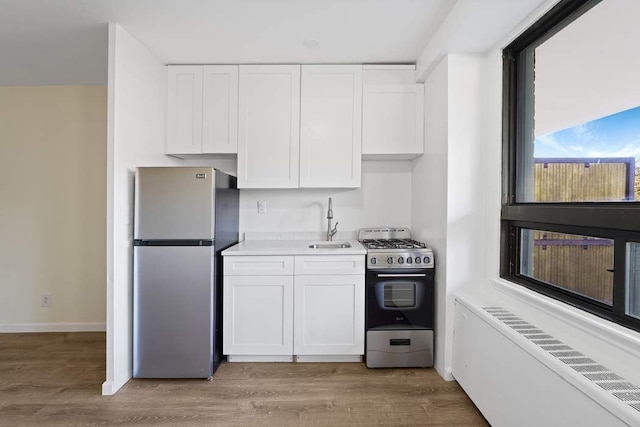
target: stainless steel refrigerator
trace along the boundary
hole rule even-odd
[[[238,241],[238,220],[239,198],[236,178],[211,168],[183,167],[139,167],[136,172],[135,182],[133,348],[133,376],[137,378],[207,378],[212,376],[222,357],[222,282],[222,260],[220,252]]]

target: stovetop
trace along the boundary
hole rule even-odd
[[[426,248],[426,244],[412,239],[366,239],[360,242],[365,248],[370,249],[419,249]]]
[[[413,268],[434,268],[434,262],[433,251],[424,243],[415,240],[411,238],[411,234],[409,228],[371,228],[358,230],[358,239],[363,246],[367,249],[367,268],[371,269],[392,268]]]

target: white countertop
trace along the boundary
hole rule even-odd
[[[221,255],[225,256],[274,255],[274,256],[281,255],[366,255],[366,249],[356,240],[336,240],[330,242],[319,240],[245,240],[223,251]],[[316,249],[308,248],[313,243],[348,243],[352,246],[348,248]]]

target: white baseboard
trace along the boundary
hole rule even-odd
[[[446,381],[454,381],[456,380],[451,370],[446,369],[442,369],[441,370],[439,366],[434,366],[435,369],[438,374]]]
[[[113,395],[129,381],[132,377],[132,373],[127,377],[121,378],[116,381],[105,381],[102,385],[102,396],[108,396]]]
[[[280,362],[284,363],[293,362],[293,355],[227,355],[227,361],[231,363],[236,362],[244,363],[245,362]]]
[[[104,396],[109,396],[114,394],[113,382],[109,381],[105,381],[102,385],[102,393],[100,393]]]
[[[8,333],[57,332],[106,332],[106,323],[65,323],[61,322],[59,323],[20,323],[4,324],[0,323],[0,333]]]
[[[357,363],[362,362],[362,355],[300,355],[296,357],[296,362],[305,363]]]

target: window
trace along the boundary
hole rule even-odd
[[[640,39],[640,27],[636,23],[640,10],[640,3],[636,0],[562,0],[504,50],[503,167],[503,200],[501,216],[501,277],[636,330],[640,330],[640,166],[640,58],[636,41]]]
[[[521,232],[520,272],[523,276],[561,288],[608,305],[612,305],[613,299],[613,240],[587,236],[527,229],[523,228]]]
[[[625,313],[630,316],[640,319],[640,244],[636,243],[629,243],[627,247],[627,287],[626,304],[627,304]]]

